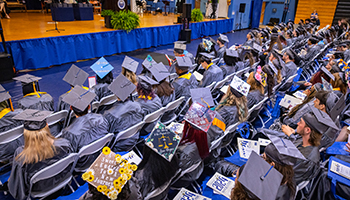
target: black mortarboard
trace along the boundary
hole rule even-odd
[[[181,57],[176,57],[177,67],[181,69],[187,69],[191,67],[192,67],[192,62],[190,58],[185,56]]]
[[[86,79],[88,78],[89,74],[75,65],[73,64],[67,72],[64,77],[63,80],[72,86],[81,85],[83,85]]]
[[[268,135],[269,138],[271,142],[270,144],[266,146],[265,150],[265,154],[275,162],[276,162],[282,165],[290,165],[294,166],[294,165],[297,161],[297,159],[300,159],[305,160],[305,158],[292,142],[292,141],[279,137],[271,135]]]
[[[331,109],[329,113],[331,114],[329,114],[332,120],[335,121],[336,119],[339,115],[344,109],[346,107],[345,96],[346,95],[342,95],[337,101],[333,107]],[[327,100],[328,102],[328,99]]]
[[[321,69],[326,75],[334,81],[335,79],[334,75],[326,68],[323,66],[322,65]]]
[[[126,70],[127,69],[132,72],[136,73],[137,67],[138,69],[139,62],[138,62],[127,56],[126,55],[122,64],[122,68],[123,66]]]
[[[13,119],[20,120],[24,120],[24,127],[26,130],[30,130],[32,131],[36,130],[40,130],[44,128],[47,124],[46,120],[45,119],[53,112],[51,111],[43,111],[31,109],[27,109],[13,117]]]
[[[121,73],[120,75],[116,77],[113,81],[108,87],[108,89],[112,91],[117,97],[123,101],[125,101],[133,92],[136,88],[135,84],[134,84],[128,79],[123,75]]]
[[[282,180],[284,176],[259,156],[258,154],[253,151],[252,152],[243,170],[238,179],[239,182],[248,190],[261,200],[270,200],[275,199]]]
[[[193,102],[197,102],[202,104],[205,105],[202,103],[208,104],[210,108],[211,107],[215,105],[214,104],[211,92],[209,88],[197,88],[195,89],[190,89],[192,100]]]
[[[97,94],[88,91],[78,85],[77,85],[67,94],[66,94],[62,100],[64,102],[80,110],[80,111],[84,111],[95,97],[96,95]]]
[[[150,69],[152,70],[150,70],[152,74],[158,83],[159,82],[160,82],[169,76],[170,74],[168,70],[161,61],[160,63],[159,63],[155,65],[154,66],[154,67]]]
[[[2,85],[0,85],[0,102],[6,101],[7,100],[11,98],[11,95],[4,89]]]
[[[313,106],[309,105],[311,110],[311,112],[307,113],[302,117],[305,122],[309,128],[310,127],[313,131],[314,130],[322,134],[323,134],[329,129],[327,128],[332,128],[336,130],[340,130],[339,129],[335,123],[333,121],[328,114],[318,109]]]

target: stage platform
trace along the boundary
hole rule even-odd
[[[150,14],[145,14],[140,18],[141,22],[141,27],[128,33],[123,31],[104,28],[104,18],[96,14],[94,16],[94,20],[88,21],[58,22],[58,29],[66,29],[60,33],[56,31],[45,32],[46,30],[53,29],[55,25],[52,21],[51,14],[43,13],[12,13],[10,19],[3,19],[1,20],[8,47],[13,56],[16,69],[20,70],[35,69],[42,68],[93,58],[141,49],[170,44],[178,40],[181,29],[181,25],[173,25],[177,19],[177,15],[171,14],[164,16],[161,14],[154,15]],[[229,32],[233,30],[234,19],[207,20],[197,23],[191,23],[190,27],[192,30],[192,39]],[[3,47],[0,47],[1,52]]]

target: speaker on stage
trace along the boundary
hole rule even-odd
[[[184,3],[183,6],[183,16],[182,14],[183,18],[186,18],[190,20],[191,18],[191,4],[187,3]]]
[[[246,4],[245,3],[241,3],[239,8],[239,12],[242,13],[246,12],[245,11]]]
[[[0,53],[0,72],[1,70],[0,77],[0,82],[11,80],[13,80],[12,79],[14,75],[14,67],[11,55],[6,53]]]

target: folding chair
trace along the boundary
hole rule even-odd
[[[77,157],[77,153],[72,153],[66,157],[49,166],[48,166],[34,174],[30,180],[29,194],[28,197],[37,198],[43,198],[48,196],[56,192],[67,185],[68,185],[70,189],[74,192],[74,189],[71,187],[70,183],[72,179],[73,175],[72,174],[74,168],[74,164]],[[40,191],[32,191],[34,184],[35,184],[40,181],[47,180],[53,178],[60,173],[63,172],[67,167],[69,170],[69,176],[66,176],[54,183],[56,184],[51,187],[52,188],[45,188],[44,190]]]
[[[174,73],[170,74],[168,78],[170,83],[174,81],[178,76],[178,74],[177,73]]]
[[[113,94],[102,98],[101,99],[99,105],[99,107],[104,106],[110,105],[114,104],[117,100],[117,96]]]
[[[166,109],[164,114],[168,113],[173,112],[173,117],[170,119],[166,121],[162,121],[164,120],[161,118],[161,122],[166,125],[170,124],[172,122],[176,119],[178,115],[176,115],[174,111],[178,108],[185,99],[185,97],[183,96],[178,99],[172,102],[168,103],[166,107],[165,107]]]
[[[343,174],[347,167],[347,171],[349,171],[350,165],[350,163],[348,163],[335,157],[331,156],[329,160],[328,173],[328,178],[332,179],[331,180],[331,190],[336,199],[344,200],[346,199],[336,194],[336,188],[337,182],[340,183],[341,183],[350,187],[350,179],[345,177],[349,174]]]
[[[63,127],[68,127],[70,124],[73,118],[74,120],[75,116],[75,113],[71,110],[69,113],[68,120],[66,121],[66,125]]]
[[[233,73],[231,74],[225,77],[227,78],[224,79],[227,79],[227,82],[231,82],[233,78],[236,74],[237,73]]]
[[[50,116],[46,118],[46,120],[49,126],[51,126],[63,120],[64,120],[64,124],[66,123],[66,119],[68,115],[68,110],[61,110],[61,111],[51,114]]]
[[[211,89],[209,90],[212,91],[216,83],[216,81],[213,82],[209,85],[205,87],[207,88]]]
[[[218,91],[228,82],[228,76],[225,76],[227,77],[222,80],[218,82],[217,83],[213,89],[212,90],[213,92],[212,93],[214,102],[216,104],[218,103],[217,100],[220,96],[222,94]],[[214,92],[214,95],[213,93]],[[214,96],[215,95],[217,96]]]
[[[189,105],[192,99],[193,98],[189,97],[186,102],[183,106],[178,113],[178,117],[181,118],[183,118],[185,114],[186,113],[183,113],[186,108],[189,108]]]
[[[76,165],[76,163],[79,162],[79,159],[85,156],[94,154],[99,151],[101,151],[104,146],[111,141],[114,135],[115,134],[109,133],[108,134],[101,138],[87,145],[86,145],[79,150],[75,165],[76,166],[74,169],[75,172],[85,172],[89,167],[91,163],[90,162],[88,166],[84,166],[78,167]]]
[[[167,109],[163,107],[158,110],[145,116],[144,119],[144,121],[146,124],[155,122],[156,121],[163,115],[166,110]]]
[[[248,121],[252,123],[256,118],[259,114],[262,109],[264,104],[268,99],[268,97],[265,97],[264,99],[257,104],[255,105],[250,109],[249,108],[248,115]]]
[[[241,70],[236,72],[235,75],[239,77],[240,76],[245,73],[251,69],[250,67],[247,67]]]
[[[231,142],[232,141],[228,141],[224,144],[221,143],[224,138],[229,134],[235,131],[238,126],[240,123],[241,122],[237,122],[236,124],[231,125],[227,128],[222,136],[215,140],[211,142],[211,144],[209,150],[210,152],[214,150],[215,149],[220,148],[228,148],[227,147]],[[228,151],[229,153],[230,151],[228,149],[227,149]]]
[[[100,105],[100,102],[98,101],[94,101],[96,102],[92,102],[91,107],[91,112],[96,113],[97,112]]]

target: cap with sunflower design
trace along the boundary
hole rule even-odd
[[[99,156],[82,176],[83,180],[86,181],[93,186],[97,188],[97,190],[105,195],[110,199],[115,200],[128,180],[132,177],[133,172],[137,170],[137,165],[131,164],[126,160],[122,158],[122,156],[111,151],[109,147],[104,147],[101,154]]]

